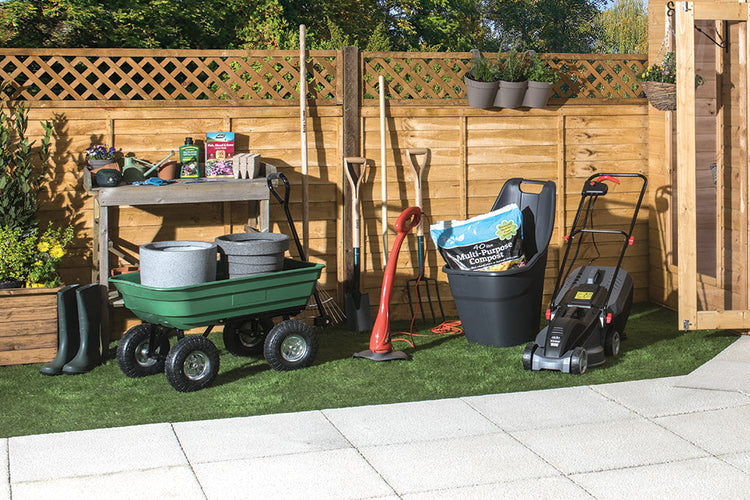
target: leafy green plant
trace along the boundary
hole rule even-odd
[[[638,81],[651,81],[665,83],[676,83],[676,58],[674,52],[667,52],[661,62],[653,64],[647,67],[641,74],[637,75]],[[701,76],[696,74],[695,79],[696,88],[703,84],[706,80]]]
[[[482,56],[475,58],[471,69],[468,75],[470,79],[481,82],[492,82],[497,80],[496,73],[496,68],[494,63],[489,59]]]
[[[62,259],[66,254],[66,248],[73,238],[73,230],[70,226],[63,228],[53,226],[51,222],[42,234],[38,227],[26,230],[16,227],[0,226],[0,281],[7,281],[18,280],[26,283],[26,287],[54,287],[59,285],[61,281],[57,273],[57,269]]]
[[[554,84],[559,79],[559,75],[549,66],[549,64],[541,59],[538,54],[535,53],[530,56],[526,71],[526,79],[532,81],[549,83]]]
[[[23,102],[8,99],[9,85],[5,82],[0,82],[0,121],[0,226],[25,229],[37,226],[38,196],[44,187],[44,182],[51,170],[50,159],[50,142],[52,134],[52,125],[49,121],[41,122],[44,133],[39,149],[35,150],[35,141],[30,141],[26,136],[28,121],[28,110]]]
[[[519,53],[515,48],[511,48],[507,53],[505,58],[502,58],[502,53],[498,53],[498,65],[499,71],[498,73],[499,79],[508,82],[519,82],[525,79],[526,68],[524,53]]]

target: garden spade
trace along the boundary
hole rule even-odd
[[[351,292],[345,295],[345,309],[349,331],[369,331],[372,327],[372,320],[369,301],[369,295],[360,293],[360,231],[359,196],[361,184],[365,176],[367,168],[367,162],[365,158],[357,157],[348,157],[344,159],[346,174],[351,187],[352,199],[352,226],[353,274],[353,283]]]

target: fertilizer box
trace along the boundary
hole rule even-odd
[[[234,132],[215,132],[206,134],[205,155],[206,153],[205,173],[206,177],[233,177],[234,136]]]

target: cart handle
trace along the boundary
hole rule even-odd
[[[270,192],[275,198],[278,202],[288,207],[289,198],[290,194],[290,186],[289,182],[287,178],[284,174],[279,172],[269,174],[266,178],[268,187]],[[272,181],[277,179],[281,179],[285,186],[285,193],[283,198],[278,194],[273,185]]]

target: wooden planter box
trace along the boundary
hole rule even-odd
[[[0,366],[48,362],[55,358],[57,347],[57,292],[60,288],[34,288],[28,289],[20,289],[0,290]]]

